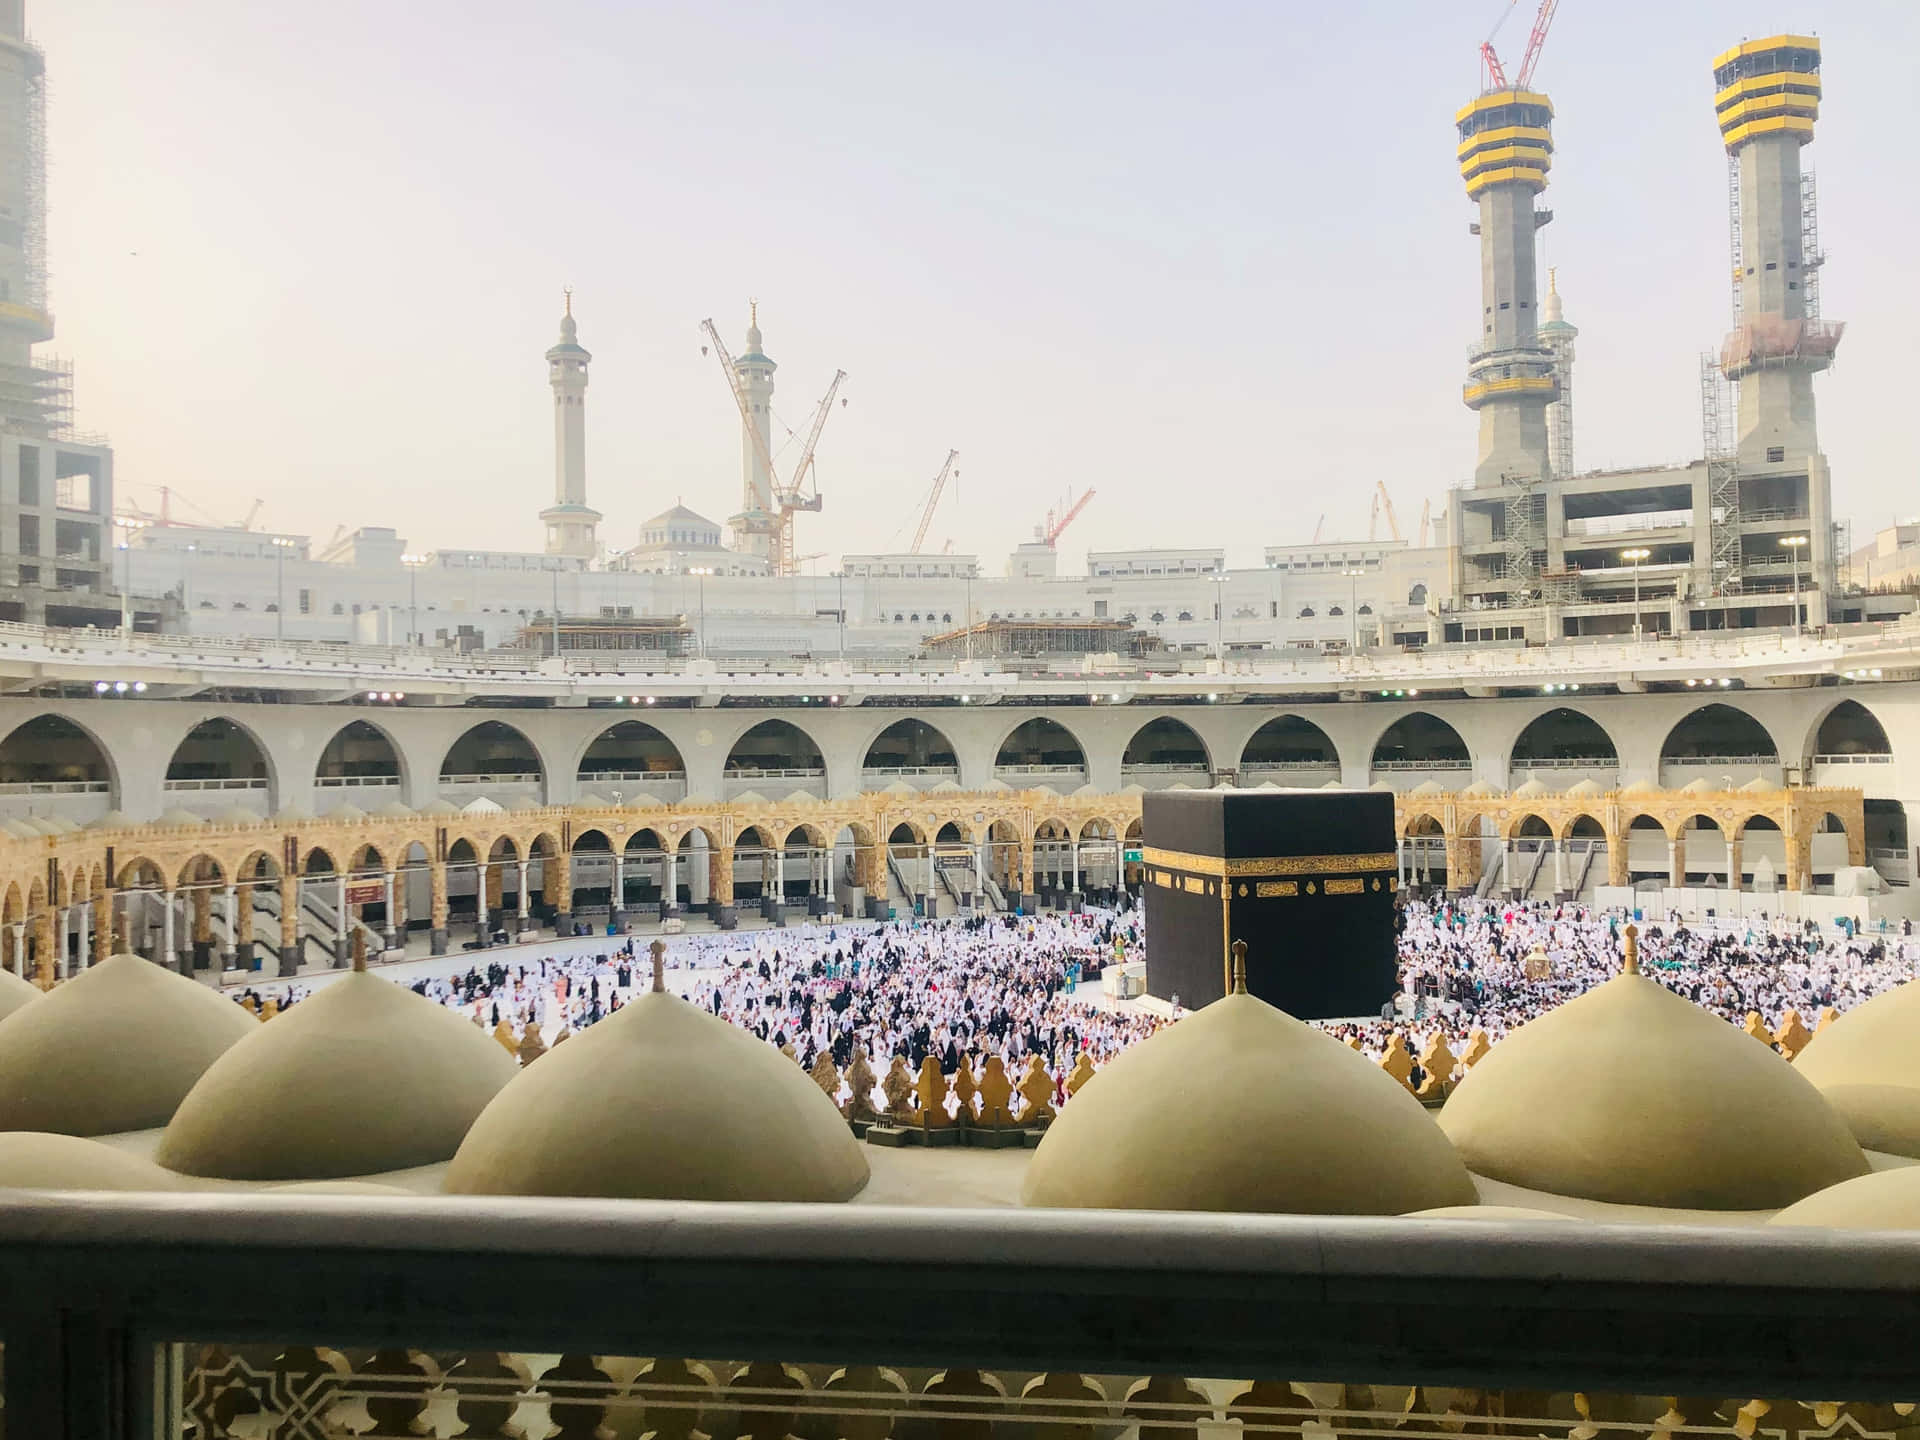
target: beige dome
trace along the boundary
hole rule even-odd
[[[1858,1142],[1865,1148],[1920,1158],[1920,1082],[1914,1078],[1912,1061],[1920,1035],[1920,985],[1908,982],[1844,1014],[1817,1033],[1793,1063],[1796,1071],[1814,1085],[1847,1122]]]
[[[448,1193],[544,1195],[710,1200],[838,1202],[852,1198],[868,1180],[867,1160],[837,1108],[793,1061],[766,1043],[665,992],[651,992],[552,1050],[513,1079],[476,1119],[445,1174]]]
[[[1644,976],[1623,974],[1517,1030],[1492,1048],[1450,1095],[1438,1121],[1474,1173],[1551,1194],[1629,1205],[1718,1210],[1772,1209],[1866,1171],[1867,1162],[1840,1117],[1776,1052]]]
[[[1047,1130],[1024,1177],[1021,1200],[1029,1206],[1381,1215],[1473,1202],[1477,1196],[1466,1170],[1421,1106],[1399,1083],[1353,1050],[1255,997],[1236,992],[1124,1052],[1093,1077]]]
[[[208,988],[136,956],[124,953],[96,965],[0,1022],[0,1128],[96,1135],[164,1126],[200,1075],[221,1053],[254,1031],[258,1023],[236,1004]]]
[[[1525,1207],[1494,1205],[1461,1205],[1440,1207],[1412,1212],[1402,1218],[1425,1219],[1454,1219],[1484,1221],[1543,1221],[1574,1222],[1574,1217],[1561,1213]]]
[[[342,976],[254,1031],[215,1062],[180,1104],[154,1156],[159,1163],[186,1174],[236,1180],[315,1180],[368,1175],[451,1159],[475,1118],[516,1072],[515,1062],[498,1043],[459,1014],[381,977],[361,972]]]
[[[1900,1230],[1920,1229],[1920,1167],[1904,1166],[1848,1180],[1818,1192],[1776,1214],[1767,1223],[1784,1226],[1818,1226],[1849,1229]]]
[[[0,1020],[4,1019],[23,1006],[40,997],[42,993],[34,984],[8,971],[0,970]]]
[[[63,1134],[15,1131],[0,1134],[0,1188],[25,1188],[55,1190],[180,1190],[188,1183],[153,1163],[94,1140]]]

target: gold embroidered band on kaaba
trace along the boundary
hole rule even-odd
[[[1162,866],[1216,877],[1235,878],[1250,877],[1339,875],[1360,872],[1396,872],[1398,867],[1396,854],[1392,851],[1336,855],[1230,858],[1144,847],[1142,859],[1145,864]]]

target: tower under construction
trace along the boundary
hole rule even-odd
[[[1736,582],[1776,589],[1783,558],[1795,569],[1804,548],[1806,589],[1823,593],[1835,573],[1829,475],[1818,443],[1812,376],[1830,366],[1844,327],[1821,320],[1818,303],[1819,253],[1816,196],[1812,172],[1802,168],[1801,148],[1812,140],[1822,93],[1819,39],[1789,34],[1741,43],[1714,59],[1715,113],[1728,157],[1735,323],[1718,356],[1721,372],[1738,391],[1731,460],[1738,466],[1737,515],[1722,504],[1716,517],[1723,528],[1738,520],[1740,550],[1725,547]],[[1807,539],[1784,558],[1778,523]]]
[[[1483,94],[1457,113],[1458,159],[1469,198],[1477,202],[1480,217],[1473,228],[1481,243],[1481,332],[1471,347],[1463,401],[1479,414],[1479,451],[1474,484],[1482,487],[1545,479],[1550,473],[1546,409],[1559,396],[1553,354],[1538,338],[1536,230],[1551,219],[1551,211],[1535,209],[1534,198],[1546,188],[1552,153],[1552,107],[1547,95],[1523,89],[1499,89]]]

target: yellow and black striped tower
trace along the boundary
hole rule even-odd
[[[1552,106],[1546,94],[1507,87],[1484,93],[1457,113],[1458,159],[1469,198],[1478,203],[1483,309],[1478,337],[1471,348],[1463,401],[1480,415],[1479,446],[1474,485],[1482,488],[1540,481],[1550,476],[1546,408],[1559,396],[1552,351],[1539,339],[1535,232],[1552,214],[1534,207],[1534,197],[1545,189],[1552,156]]]
[[[1743,470],[1782,465],[1798,470],[1818,451],[1811,376],[1830,366],[1841,328],[1823,323],[1817,305],[1818,252],[1810,174],[1803,174],[1801,148],[1812,140],[1822,94],[1820,41],[1814,37],[1787,34],[1744,42],[1714,59],[1716,119],[1729,157],[1733,208],[1735,324],[1721,355],[1725,375],[1738,384],[1738,459]]]

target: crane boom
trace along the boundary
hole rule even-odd
[[[1064,511],[1056,520],[1054,512],[1049,512],[1047,525],[1042,537],[1045,544],[1050,548],[1054,547],[1060,535],[1085,507],[1095,494],[1095,490],[1090,487],[1075,500],[1068,491],[1068,502]]]
[[[744,425],[770,478],[774,474],[771,456],[766,447],[765,440],[753,420],[750,402],[743,387],[734,358],[721,339],[713,321],[710,317],[702,322],[702,329],[721,365]]]
[[[1418,547],[1423,549],[1428,547],[1431,531],[1431,502],[1430,498],[1424,501],[1418,523]]]
[[[908,553],[916,555],[920,553],[932,519],[958,455],[958,450],[951,449],[932,485]]]
[[[1524,90],[1530,89],[1533,76],[1549,29],[1557,9],[1558,0],[1540,0],[1524,56],[1516,80],[1517,88]]]
[[[1383,508],[1391,536],[1396,543],[1401,542],[1403,537],[1397,522],[1397,517],[1391,500],[1383,481],[1377,481],[1376,513]],[[1373,538],[1370,532],[1369,540]]]
[[[828,390],[816,409],[803,450],[788,482],[783,488],[775,481],[775,493],[783,510],[794,509],[819,510],[822,504],[816,488],[811,495],[802,496],[802,487],[812,475],[815,450],[834,399],[846,376],[845,371],[837,371]]]

